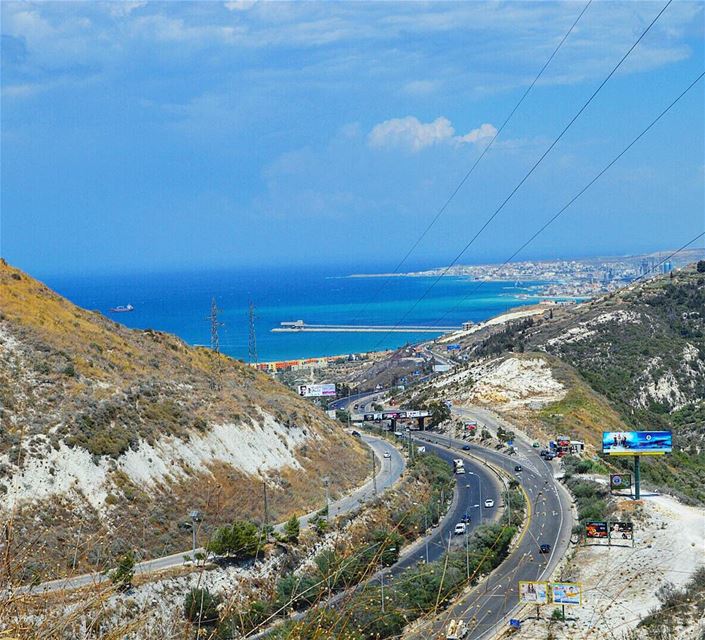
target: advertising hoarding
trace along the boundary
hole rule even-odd
[[[449,351],[454,351],[462,349],[460,344],[450,344],[446,346],[448,352]]]
[[[548,604],[548,582],[519,581],[519,601],[523,604]]]
[[[631,474],[626,474],[610,474],[610,488],[613,490],[631,489]]]
[[[603,432],[602,445],[603,453],[610,455],[661,455],[672,452],[672,431],[637,431],[635,432]]]
[[[633,540],[633,524],[628,522],[610,522],[610,537],[614,539]]]
[[[377,421],[382,420],[383,413],[379,412],[380,413],[368,413],[363,415],[364,422],[365,421]]]
[[[552,602],[556,604],[578,606],[581,604],[581,589],[579,584],[575,583],[551,583],[549,584]]]
[[[608,526],[607,522],[603,521],[591,521],[586,523],[586,538],[608,538]]]
[[[335,384],[311,384],[309,385],[298,385],[298,394],[303,397],[336,397],[336,388]]]

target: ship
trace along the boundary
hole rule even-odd
[[[111,308],[110,309],[111,312],[115,313],[130,312],[134,310],[134,309],[133,305],[129,304],[125,305],[121,305]]]

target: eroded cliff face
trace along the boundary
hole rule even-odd
[[[268,486],[272,518],[318,507],[324,498],[320,478],[329,475],[334,493],[358,485],[367,474],[367,456],[359,443],[311,404],[251,367],[206,349],[190,347],[176,337],[152,330],[132,331],[97,314],[79,308],[20,271],[0,264],[0,420],[0,518],[12,524],[12,543],[24,577],[58,575],[75,564],[86,569],[105,564],[129,547],[148,557],[188,549],[191,534],[184,525],[192,508],[204,512],[203,536],[211,528],[236,517],[262,518],[263,482]]]

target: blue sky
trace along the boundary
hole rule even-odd
[[[397,264],[505,118],[584,5],[576,2],[352,3],[271,3],[244,2],[2,3],[2,256],[24,269],[40,274],[252,265],[336,264],[362,270]],[[596,173],[704,69],[703,3],[674,2],[601,93],[462,260],[467,263],[504,260]],[[523,257],[559,257],[634,252],[679,246],[704,228],[704,94],[702,83],[552,227],[524,252]],[[447,263],[484,222],[556,136],[663,5],[651,2],[593,2],[543,77],[436,226],[409,260],[408,268]]]

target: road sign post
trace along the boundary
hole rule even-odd
[[[640,500],[640,456],[635,454],[634,459],[634,494],[635,500]]]

